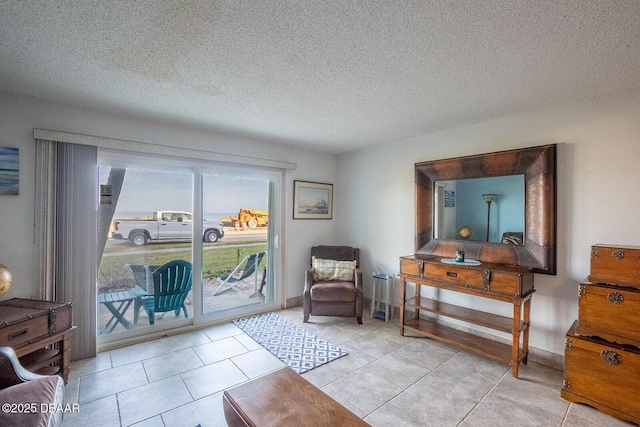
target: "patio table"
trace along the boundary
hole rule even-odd
[[[120,324],[127,329],[132,329],[132,324],[124,317],[132,302],[137,298],[148,295],[146,291],[139,287],[136,287],[128,291],[124,291],[101,294],[98,295],[98,302],[104,305],[112,315],[105,325],[101,330],[101,334],[110,333]]]

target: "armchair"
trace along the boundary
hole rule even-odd
[[[41,375],[30,372],[22,366],[14,350],[10,347],[0,347],[0,403],[4,404],[29,405],[30,411],[0,411],[0,425],[5,427],[42,426],[53,427],[62,425],[62,411],[53,409],[60,408],[64,403],[64,381],[59,375]]]
[[[356,317],[357,323],[362,324],[363,302],[363,287],[362,272],[359,268],[359,249],[348,246],[313,246],[311,250],[311,267],[305,271],[305,286],[303,295],[304,309],[304,322],[308,322],[310,315],[323,316]]]

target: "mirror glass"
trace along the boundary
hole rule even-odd
[[[415,163],[415,256],[438,256],[452,259],[457,251],[464,251],[467,258],[489,263],[516,265],[532,269],[535,273],[556,274],[556,144]],[[458,238],[462,222],[470,224],[471,235],[465,239]],[[444,217],[447,204],[456,206],[455,219]],[[467,197],[467,181],[470,187],[481,187]],[[509,176],[514,176],[515,182],[505,184],[502,180]],[[512,239],[503,244],[504,233],[511,233]],[[502,186],[516,188],[515,193],[507,192]],[[462,206],[469,200],[473,201],[473,206]],[[493,199],[489,208],[486,201],[487,197]],[[487,219],[489,223],[489,238],[487,243]],[[517,221],[511,222],[512,217],[518,217]],[[463,211],[472,213],[469,218]],[[438,192],[442,192],[438,198],[434,195]]]
[[[514,175],[480,178],[446,180],[434,181],[434,238],[438,239],[501,243],[524,245],[525,217],[525,174]]]

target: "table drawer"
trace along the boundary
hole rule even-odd
[[[506,296],[522,297],[532,292],[534,288],[534,279],[531,270],[516,266],[491,264],[483,263],[477,266],[470,266],[446,264],[439,261],[427,260],[424,264],[424,277],[464,287]]]
[[[400,257],[400,273],[406,275],[418,277],[422,278],[424,269],[424,259],[418,259],[412,256],[405,257]]]
[[[534,291],[534,275],[530,269],[517,266],[507,265],[501,265],[491,269],[491,277],[489,283],[489,288],[491,292],[507,295],[525,296]]]
[[[473,288],[481,290],[485,288],[485,273],[490,278],[490,269],[463,267],[454,265],[450,265],[439,262],[427,262],[424,268],[424,276],[428,278],[457,285]]]
[[[8,346],[15,349],[28,344],[41,338],[49,335],[49,320],[47,311],[27,309],[17,307],[5,306],[0,308],[0,346]]]

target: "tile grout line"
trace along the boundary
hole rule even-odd
[[[506,371],[494,384],[484,395],[480,400],[474,403],[472,408],[471,409],[464,417],[460,422],[458,425],[462,424],[474,411],[489,395],[498,385],[502,380],[504,380],[511,371],[511,368],[506,370]]]

